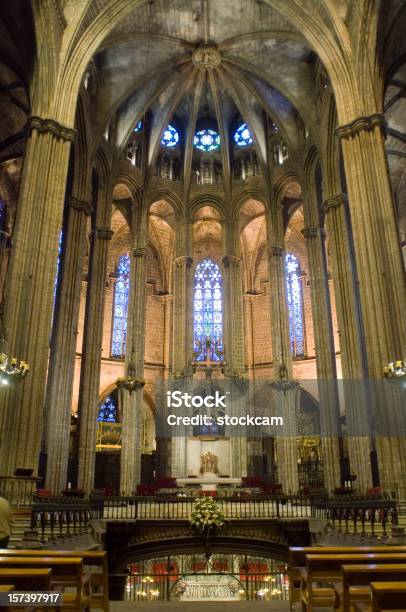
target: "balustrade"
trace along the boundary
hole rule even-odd
[[[225,516],[230,521],[241,519],[299,519],[314,518],[329,521],[333,527],[341,530],[364,533],[367,529],[373,533],[378,524],[382,526],[385,534],[388,524],[398,524],[397,501],[384,496],[374,497],[331,497],[321,494],[316,496],[308,495],[277,495],[241,497],[218,497],[216,500]],[[195,501],[195,497],[162,495],[152,496],[118,496],[106,497],[92,495],[86,498],[49,498],[34,497],[32,512],[32,528],[40,528],[43,536],[47,529],[51,534],[76,532],[86,529],[92,519],[102,519],[106,521],[159,520],[189,520]]]

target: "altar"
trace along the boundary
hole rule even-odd
[[[218,575],[206,574],[208,575],[194,576],[196,575],[185,576],[178,582],[175,588],[179,601],[210,601],[214,600],[219,601],[235,601],[239,600],[239,592],[240,586],[238,581],[234,576],[228,575]]]
[[[232,478],[228,476],[221,475],[219,471],[219,464],[218,457],[210,451],[206,451],[200,456],[199,475],[191,475],[186,478],[180,478],[176,479],[178,487],[194,487],[199,486],[202,491],[208,493],[217,493],[217,486],[232,487],[241,486],[242,480],[241,478]]]

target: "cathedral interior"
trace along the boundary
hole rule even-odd
[[[389,515],[396,539],[406,502],[406,43],[406,4],[405,0],[0,0],[0,494],[14,506],[21,525],[29,518],[30,533],[62,550],[88,536],[97,541],[96,517],[104,527],[97,544],[108,553],[110,599],[136,603],[157,601],[266,600],[280,611],[295,591],[289,565],[289,546],[307,546],[318,541],[312,519],[324,520],[333,547],[338,527],[372,523],[371,545],[375,536],[375,517],[383,530],[380,544],[387,544]],[[217,528],[192,524],[198,503],[207,504]],[[27,532],[21,526],[10,545],[27,544]]]

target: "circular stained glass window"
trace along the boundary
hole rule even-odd
[[[253,139],[250,131],[246,123],[244,123],[234,132],[234,140],[237,145],[242,147],[247,146],[253,143]]]
[[[204,129],[199,131],[195,134],[194,141],[194,146],[200,150],[208,152],[218,149],[220,146],[220,136],[215,130],[209,129]]]
[[[142,127],[143,127],[143,123],[141,119],[136,125],[133,130],[135,133],[141,131]]]
[[[167,147],[175,147],[179,142],[179,134],[177,130],[171,125],[168,125],[168,126],[164,132],[161,142],[161,144]]]

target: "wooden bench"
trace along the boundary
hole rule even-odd
[[[26,550],[0,549],[0,556],[49,557],[81,558],[86,571],[90,574],[90,607],[104,610],[104,612],[109,612],[109,597],[108,576],[107,553],[104,551],[74,551],[52,550]]]
[[[293,604],[301,601],[301,592],[300,585],[301,581],[299,568],[306,566],[306,554],[338,554],[391,553],[393,552],[406,553],[406,546],[395,546],[338,546],[324,547],[320,546],[306,547],[289,547],[289,559],[288,563],[289,567],[290,597],[291,610],[293,608]]]
[[[372,594],[372,612],[396,612],[406,608],[406,581],[398,582],[394,582],[371,582]]]
[[[406,586],[406,564],[373,564],[347,565],[343,565],[342,569],[343,583],[342,596],[337,604],[337,608],[345,611],[349,611],[355,602],[368,602],[364,605],[371,610],[371,599],[372,595],[371,588],[371,582],[380,581],[386,582],[388,579],[401,582]],[[406,597],[403,602],[406,610]]]
[[[15,588],[14,585],[0,585],[0,593],[8,593],[12,592]],[[0,612],[6,612],[10,609],[9,608],[4,606],[0,606]]]
[[[406,553],[372,553],[368,552],[363,554],[335,554],[307,555],[306,560],[306,568],[300,568],[301,584],[301,595],[302,609],[308,611],[318,607],[330,607],[336,605],[336,601],[338,589],[329,586],[337,582],[341,584],[342,578],[342,564],[355,564],[377,562],[386,564],[395,563],[405,563],[406,568]],[[314,582],[325,583],[326,587],[313,587]]]
[[[52,570],[48,568],[42,569],[38,569],[8,568],[0,567],[0,585],[8,585],[13,584],[16,590],[21,591],[33,590],[40,591],[51,591],[51,584]]]
[[[79,610],[89,607],[90,597],[83,594],[84,575],[83,570],[83,560],[79,558],[47,557],[32,557],[2,556],[0,559],[0,568],[15,569],[48,568],[52,571],[51,590],[57,590],[61,589],[64,594],[64,602],[60,609]]]

